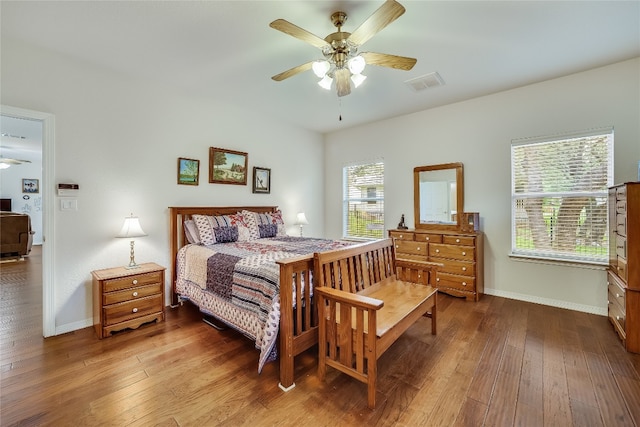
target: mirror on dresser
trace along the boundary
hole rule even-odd
[[[456,230],[460,228],[462,219],[461,213],[464,212],[464,179],[462,163],[449,163],[443,164],[414,167],[414,216],[416,229],[447,229]]]

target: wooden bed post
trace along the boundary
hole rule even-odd
[[[295,387],[294,378],[293,328],[293,311],[291,308],[293,305],[292,294],[293,268],[291,264],[280,264],[280,342],[279,354],[280,362],[280,381],[279,386],[283,391],[287,392]]]

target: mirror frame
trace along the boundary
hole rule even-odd
[[[414,219],[415,229],[431,229],[460,230],[461,226],[464,209],[464,183],[463,164],[459,162],[454,163],[450,163],[424,166],[414,167]],[[435,223],[420,223],[420,179],[419,181],[420,172],[441,170],[454,169],[456,173],[456,222],[451,224]]]

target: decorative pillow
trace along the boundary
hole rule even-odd
[[[192,216],[197,228],[200,241],[201,244],[208,246],[216,243],[215,229],[221,227],[228,227],[235,226],[235,220],[232,215],[213,216],[201,215],[195,215]]]
[[[282,237],[286,236],[286,228],[284,222],[282,218],[282,213],[279,209],[275,212],[271,213],[263,213],[257,214],[257,219],[258,225],[263,224],[273,224],[277,226],[277,231],[275,237]]]
[[[242,213],[238,212],[238,214],[228,215],[231,225],[238,227],[238,237],[237,241],[247,241],[252,240],[250,233],[250,229]]]
[[[223,243],[234,242],[238,241],[238,237],[239,235],[238,231],[238,227],[234,226],[224,226],[220,227],[214,228],[215,239],[217,243]]]
[[[249,240],[255,240],[261,238],[259,230],[258,225],[257,213],[245,210],[241,211],[241,215],[244,219],[244,221],[248,227],[249,235]]]
[[[278,229],[278,226],[275,224],[259,224],[258,226],[260,238],[267,238],[276,237]]]
[[[197,227],[194,220],[185,220],[183,224],[186,238],[189,243],[194,244],[200,244],[200,240]]]

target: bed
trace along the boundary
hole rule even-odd
[[[210,315],[255,341],[259,353],[258,372],[268,362],[278,358],[280,367],[280,388],[287,391],[294,387],[294,357],[317,343],[317,317],[312,289],[308,293],[306,285],[310,283],[313,267],[313,253],[346,246],[352,243],[341,241],[286,236],[280,213],[276,206],[242,207],[170,207],[171,227],[172,289],[172,307],[186,300],[198,306],[203,313]],[[193,243],[194,223],[197,227],[202,242]],[[252,234],[247,235],[245,225]],[[229,229],[238,235],[228,234]]]

